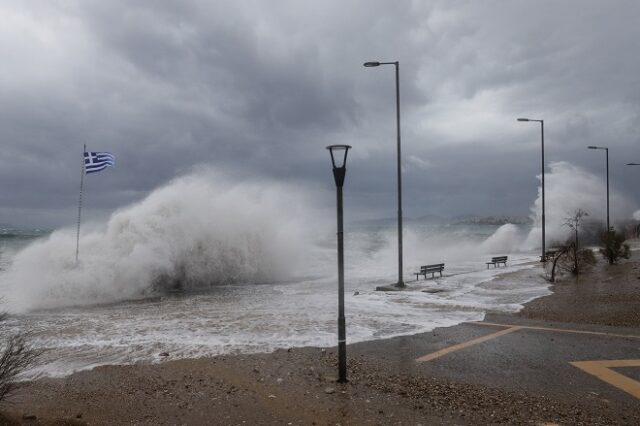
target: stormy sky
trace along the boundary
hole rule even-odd
[[[405,213],[408,217],[506,214],[527,215],[536,196],[540,163],[540,135],[537,123],[516,123],[517,116],[545,119],[546,161],[568,161],[604,177],[604,153],[585,149],[590,144],[610,147],[611,186],[639,204],[640,167],[623,166],[630,161],[640,162],[640,56],[638,52],[640,5],[637,1],[385,1],[379,0],[321,1],[113,0],[107,1],[55,0],[7,0],[0,2],[0,223],[50,227],[74,223],[83,143],[91,150],[114,152],[117,167],[89,178],[87,215],[97,217],[138,200],[158,186],[205,164],[238,180],[265,179],[293,182],[309,192],[317,191],[319,203],[333,207],[333,184],[326,144],[352,144],[345,187],[351,218],[393,217],[396,210],[395,152],[396,148],[394,67],[363,68],[364,61],[400,61]]]

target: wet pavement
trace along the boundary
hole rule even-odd
[[[416,377],[439,377],[462,383],[477,384],[513,391],[523,391],[531,395],[552,397],[563,400],[599,399],[611,405],[640,406],[640,328],[549,322],[497,314],[487,316],[483,322],[461,324],[455,327],[436,329],[432,332],[369,343],[349,345],[350,356],[363,355],[376,358],[389,363],[389,368]]]

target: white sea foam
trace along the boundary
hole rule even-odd
[[[79,264],[75,264],[75,231],[70,229],[57,230],[46,239],[30,245],[15,256],[9,269],[0,279],[11,310],[20,311],[41,308],[113,302],[149,296],[174,287],[201,289],[212,285],[239,282],[261,283],[286,280],[291,272],[289,266],[297,264],[298,254],[305,251],[304,221],[313,217],[313,210],[304,204],[305,197],[286,185],[245,183],[232,185],[220,176],[210,172],[200,172],[174,181],[151,193],[145,200],[114,213],[106,225],[89,227],[80,237],[81,256]],[[313,220],[317,229],[323,222]]]
[[[73,261],[75,238],[73,230],[56,231],[47,239],[30,245],[15,256],[9,270],[0,274],[6,298],[23,313],[4,323],[5,331],[32,330],[35,345],[48,350],[30,375],[60,375],[101,364],[159,361],[159,352],[171,352],[172,359],[230,353],[262,352],[292,346],[328,346],[336,344],[337,295],[334,223],[315,217],[313,203],[288,186],[271,182],[230,184],[218,175],[205,172],[180,178],[151,193],[145,200],[116,212],[105,225],[95,224],[81,238],[81,264],[76,267]],[[539,232],[520,225],[438,225],[408,221],[404,234],[404,276],[412,289],[404,293],[373,292],[374,287],[397,280],[397,234],[394,226],[365,229],[345,229],[347,338],[350,343],[426,331],[467,321],[482,319],[487,311],[514,312],[526,302],[550,292],[536,265]],[[560,222],[578,206],[597,218],[602,212],[599,190],[604,188],[600,179],[566,163],[553,163],[547,179],[548,232],[554,236],[566,233]],[[446,262],[445,277],[413,282],[412,274],[421,264]],[[509,268],[487,268],[485,263],[493,255],[509,255]],[[187,290],[203,290],[174,296],[163,290],[177,286]],[[617,200],[617,214],[622,215],[625,200]],[[497,275],[520,270],[516,279]],[[537,213],[541,199],[531,209]]]
[[[567,218],[573,216],[578,209],[585,210],[591,219],[602,220],[606,217],[606,184],[602,177],[590,173],[579,167],[567,162],[553,162],[549,164],[550,172],[545,173],[545,181],[546,239],[549,244],[566,240],[569,230],[564,224]],[[539,246],[541,238],[542,208],[542,194],[540,186],[538,196],[531,210],[534,225],[522,246],[526,249],[532,249]],[[616,207],[610,211],[612,223],[629,218],[633,209],[633,205],[629,200],[613,188],[610,189],[610,205]]]
[[[48,349],[42,357],[40,366],[28,373],[32,378],[42,374],[57,376],[102,364],[160,361],[159,352],[169,352],[172,359],[220,354],[261,352],[296,346],[332,346],[336,344],[337,297],[335,280],[330,277],[286,284],[221,286],[208,293],[183,297],[169,297],[108,305],[78,307],[34,312],[22,317],[12,317],[6,325],[10,331],[27,328],[33,331],[32,339],[36,346]],[[509,268],[489,269],[477,264],[475,271],[427,281],[409,282],[412,291],[397,293],[376,292],[368,279],[347,274],[346,295],[347,338],[349,343],[423,332],[468,321],[481,320],[487,311],[513,312],[521,308],[522,303],[548,293],[547,285],[530,263],[518,263],[529,259],[517,257]],[[522,270],[517,279],[493,279],[500,273]],[[423,292],[430,289],[438,289],[438,293]]]

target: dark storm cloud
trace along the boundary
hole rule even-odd
[[[395,211],[395,104],[392,67],[362,68],[364,60],[401,61],[403,152],[407,216],[508,213],[526,214],[535,197],[539,164],[539,132],[533,123],[515,123],[516,116],[546,119],[548,160],[568,160],[600,173],[603,159],[584,148],[591,144],[611,146],[613,183],[634,198],[634,175],[620,165],[638,154],[640,90],[635,82],[640,61],[633,53],[640,31],[635,23],[640,7],[634,2],[527,2],[395,2],[377,1],[323,2],[113,1],[108,2],[16,1],[0,5],[0,52],[6,65],[0,70],[0,123],[3,151],[0,157],[0,222],[16,222],[18,216],[44,224],[72,223],[79,175],[78,159],[84,142],[92,149],[113,151],[117,156],[117,168],[88,181],[97,215],[139,199],[156,187],[202,163],[242,178],[268,176],[297,182],[310,188],[330,187],[329,161],[323,146],[346,142],[355,146],[349,162],[348,188],[353,216],[392,216]]]

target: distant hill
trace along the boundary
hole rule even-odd
[[[419,223],[425,223],[433,225],[463,225],[467,224],[480,225],[491,225],[500,226],[508,223],[520,225],[531,224],[532,222],[530,218],[525,216],[480,216],[470,215],[458,216],[450,218],[446,218],[435,215],[427,215],[416,218],[404,217],[404,224]],[[397,218],[380,218],[376,219],[363,220],[352,222],[356,225],[366,227],[379,227],[394,226],[397,222]]]
[[[513,224],[523,225],[532,223],[531,218],[523,216],[490,216],[486,217],[472,216],[466,216],[462,217],[458,217],[453,220],[452,224],[465,224],[488,225],[503,225],[508,223]]]

